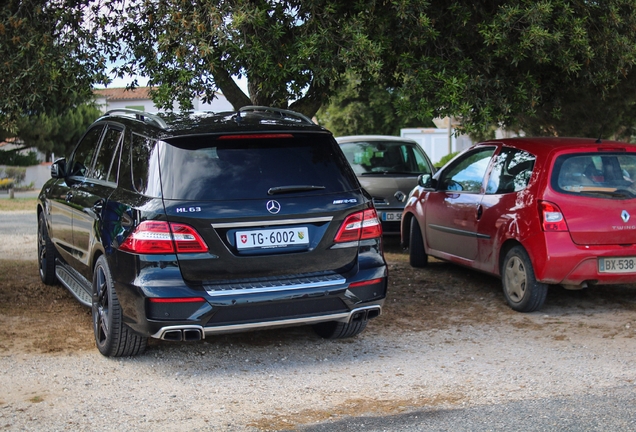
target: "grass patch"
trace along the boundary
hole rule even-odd
[[[17,198],[13,199],[0,199],[0,211],[35,211],[37,206],[37,198]]]

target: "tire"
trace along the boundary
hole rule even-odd
[[[519,246],[515,246],[507,253],[502,266],[502,284],[505,297],[510,307],[514,310],[521,312],[532,312],[540,309],[543,305],[546,299],[548,289],[548,285],[537,281],[534,274],[533,266],[527,253],[523,247]]]
[[[40,276],[43,283],[47,285],[55,285],[58,281],[55,273],[56,249],[49,237],[45,218],[43,213],[40,213],[38,220],[38,263]]]
[[[337,339],[353,337],[361,333],[366,327],[368,323],[368,319],[352,320],[347,323],[333,321],[329,322],[321,323],[314,325],[314,331],[321,337],[328,339]]]
[[[111,357],[132,356],[141,354],[146,350],[147,338],[134,333],[128,326],[123,323],[123,314],[117,296],[109,267],[106,260],[105,256],[100,256],[97,261],[94,272],[93,281],[93,291],[92,312],[94,332],[97,347],[101,354]]]
[[[417,268],[422,268],[428,266],[428,256],[425,252],[423,237],[419,224],[416,218],[412,217],[410,224],[409,251],[409,261],[411,266]]]

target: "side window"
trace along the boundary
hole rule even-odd
[[[458,160],[446,171],[442,175],[439,182],[441,190],[456,191],[479,193],[481,190],[482,183],[490,161],[495,149],[493,146],[492,148],[483,148],[467,154],[462,158]]]
[[[502,194],[516,192],[523,190],[527,186],[534,167],[535,160],[535,156],[521,150],[508,148],[503,148],[501,152],[497,157],[489,178],[486,190],[486,194]]]
[[[430,165],[426,159],[422,152],[419,148],[408,148],[413,154],[417,168],[417,172],[424,174],[431,174],[431,169]]]
[[[119,147],[123,133],[121,130],[108,126],[104,135],[100,148],[97,154],[93,171],[91,177],[95,179],[111,182],[117,182],[119,151]]]
[[[82,139],[76,148],[71,158],[71,168],[69,172],[70,176],[84,177],[90,175],[89,171],[91,167],[93,156],[99,142],[103,130],[103,126],[97,126],[88,131],[86,135]]]
[[[130,162],[133,190],[145,195],[150,196],[157,197],[161,196],[161,192],[158,156],[158,143],[156,140],[139,135],[133,134],[132,144],[130,154]]]

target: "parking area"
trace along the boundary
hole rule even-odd
[[[515,313],[505,304],[498,279],[441,262],[434,262],[426,269],[412,269],[395,241],[386,243],[390,269],[390,293],[382,316],[371,322],[367,330],[357,338],[334,341],[322,340],[306,327],[219,336],[189,345],[152,341],[145,355],[135,358],[107,359],[94,348],[89,310],[79,305],[64,288],[41,285],[35,260],[0,260],[0,394],[0,423],[8,429],[173,430],[292,430],[353,416],[398,414],[411,411],[482,406],[608,391],[632,385],[636,377],[636,347],[635,332],[636,286],[605,287],[584,291],[550,290],[544,310],[529,314]]]

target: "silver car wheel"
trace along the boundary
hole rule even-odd
[[[520,302],[523,299],[526,292],[527,278],[525,267],[521,259],[515,256],[510,259],[507,264],[505,270],[505,287],[510,299],[516,302]]]

